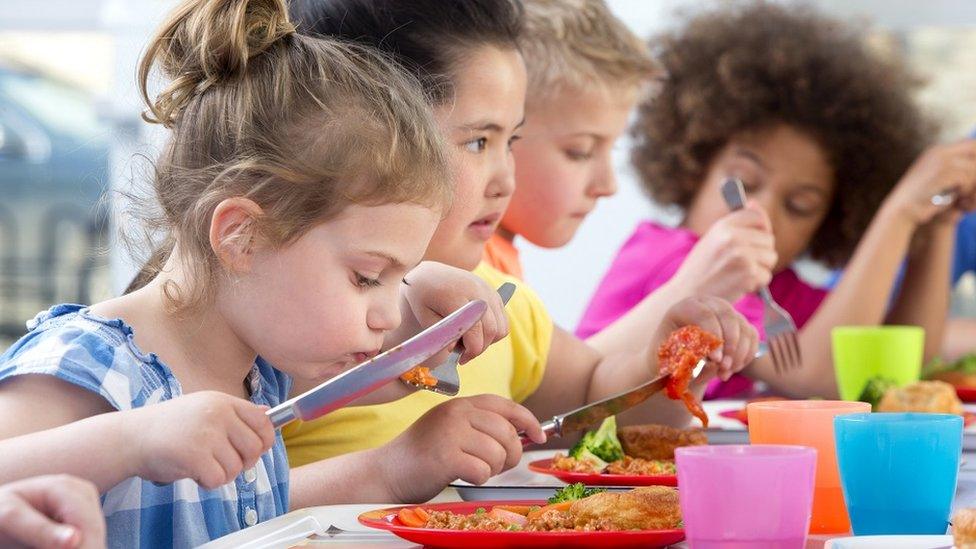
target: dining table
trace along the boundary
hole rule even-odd
[[[359,523],[358,518],[362,513],[387,507],[397,507],[399,503],[379,503],[331,505],[294,510],[287,514],[213,541],[201,547],[207,549],[282,549],[296,547],[348,547],[352,549],[415,549],[423,546],[402,539],[389,532],[369,528]],[[734,411],[744,409],[745,402],[740,400],[716,400],[704,402],[704,408],[709,417],[709,427],[706,431],[710,444],[748,444],[748,434],[746,426],[734,417]],[[976,426],[972,433],[966,432],[953,508],[976,507]],[[525,451],[519,466],[495,478],[515,478],[529,486],[557,485],[562,484],[550,477],[529,471],[526,465],[531,461],[552,455],[554,450]],[[805,549],[829,549],[831,539],[851,537],[852,533],[842,533],[835,535],[812,535],[808,537]],[[448,487],[429,503],[461,501],[466,493],[464,488]],[[675,549],[687,549],[687,542],[682,542],[669,546]],[[481,489],[491,488],[494,479]],[[976,406],[966,405],[966,409],[976,410]],[[932,545],[941,549],[946,544]]]

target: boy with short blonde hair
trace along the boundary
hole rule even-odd
[[[517,235],[541,247],[560,247],[569,242],[598,199],[617,192],[611,157],[612,146],[625,129],[629,115],[649,83],[662,75],[645,44],[614,15],[602,0],[526,0],[523,31],[519,41],[529,75],[525,122],[521,140],[512,148],[516,161],[516,190],[497,233],[486,248],[485,261],[508,274],[521,277],[521,267],[513,240]]]

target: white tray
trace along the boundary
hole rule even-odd
[[[946,549],[953,546],[952,536],[948,535],[888,535],[884,536],[862,536],[839,538],[835,538],[826,542],[823,549]]]

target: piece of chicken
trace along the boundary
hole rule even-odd
[[[678,494],[674,488],[659,486],[638,487],[628,492],[602,492],[577,501],[571,506],[569,513],[573,515],[577,529],[596,530],[670,529],[679,527],[681,518]]]
[[[963,414],[963,406],[955,391],[954,387],[942,381],[919,381],[904,387],[889,389],[884,395],[877,407],[877,412],[914,412]]]
[[[976,509],[970,508],[965,508],[957,511],[952,520],[952,526],[951,528],[955,547],[958,549],[976,549]]]
[[[674,449],[683,446],[703,445],[707,444],[707,438],[703,430],[699,428],[687,429],[677,429],[666,425],[647,424],[619,428],[617,433],[625,454],[632,457],[653,460],[674,459]]]

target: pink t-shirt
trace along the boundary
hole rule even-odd
[[[698,236],[688,230],[668,227],[652,222],[642,222],[621,249],[598,287],[587,308],[576,331],[579,337],[586,338],[600,331],[637,305],[648,295],[664,284],[675,274],[698,240]],[[801,280],[791,268],[774,275],[769,287],[774,299],[791,314],[798,327],[802,327],[814,313],[828,293],[824,290],[812,287]],[[722,398],[735,395],[752,388],[752,382],[745,376],[737,375],[727,382],[712,382],[706,392],[706,398]],[[756,328],[763,339],[763,303],[756,294],[748,294],[733,305]]]

